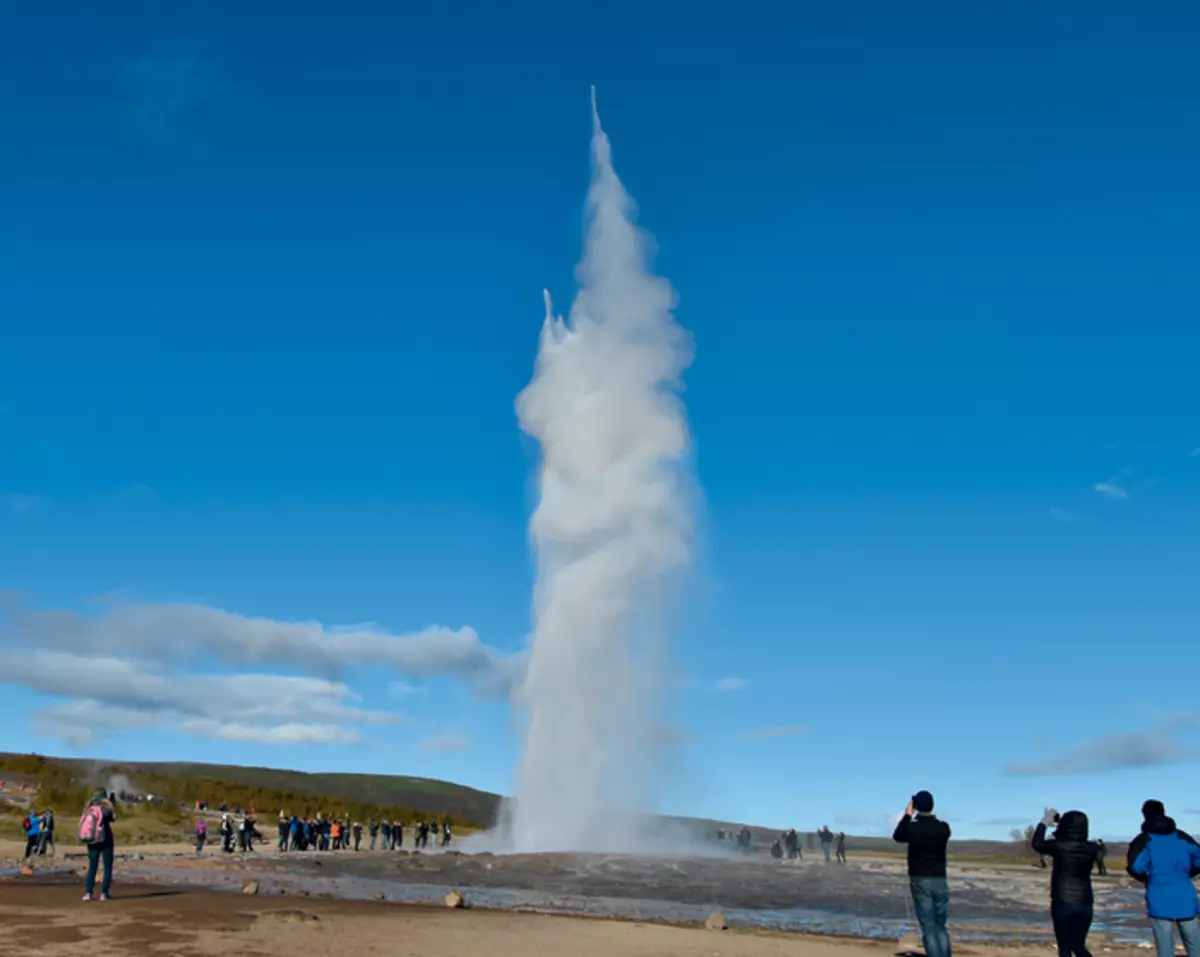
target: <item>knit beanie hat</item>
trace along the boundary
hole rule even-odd
[[[914,810],[918,813],[925,814],[932,813],[934,806],[934,798],[930,792],[922,790],[916,793],[913,798],[913,802]]]

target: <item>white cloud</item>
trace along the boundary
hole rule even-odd
[[[1058,507],[1052,507],[1049,511],[1051,516],[1065,524],[1071,524],[1078,521],[1079,517],[1077,513],[1067,509]]]
[[[727,677],[718,680],[714,684],[714,690],[721,692],[735,692],[745,689],[749,683],[747,679],[736,677]]]
[[[1094,739],[1042,763],[1011,763],[1004,766],[1003,773],[1010,776],[1049,776],[1100,773],[1119,770],[1160,767],[1175,764],[1196,756],[1196,752],[1179,740],[1166,725],[1149,731],[1106,735]]]
[[[94,617],[70,611],[28,611],[18,595],[0,594],[0,685],[22,687],[52,700],[31,715],[31,728],[39,735],[57,738],[73,748],[86,749],[112,734],[154,727],[220,740],[266,744],[358,742],[364,728],[393,725],[406,719],[393,711],[368,708],[345,681],[360,669],[385,669],[415,678],[448,677],[462,681],[479,698],[507,698],[524,674],[526,653],[506,654],[481,642],[473,629],[434,627],[412,634],[394,635],[375,625],[329,627],[317,622],[293,622],[250,617],[196,604],[123,603],[110,605]],[[423,686],[397,679],[389,688],[394,696],[423,692]],[[457,739],[449,736],[441,744],[452,749]]]
[[[363,740],[357,731],[332,725],[291,723],[269,727],[201,720],[185,721],[179,729],[186,733],[213,739],[244,743],[287,745],[294,744],[358,744]]]
[[[434,626],[417,633],[395,635],[373,625],[327,627],[318,622],[295,622],[244,616],[200,604],[119,604],[98,618],[65,611],[18,613],[14,616],[14,631],[19,642],[32,647],[118,657],[181,666],[213,659],[232,669],[273,664],[335,681],[355,667],[382,667],[417,677],[452,676],[469,684],[480,698],[506,698],[524,673],[525,653],[506,655],[482,643],[473,629]]]
[[[389,694],[395,697],[406,697],[427,694],[428,689],[426,687],[412,684],[404,681],[394,681],[389,684],[388,688]]]
[[[417,742],[416,746],[419,750],[442,752],[457,752],[469,750],[471,746],[468,738],[464,735],[457,732],[447,731]]]
[[[1121,500],[1129,498],[1128,490],[1112,481],[1097,483],[1093,486],[1094,490],[1101,495],[1107,498],[1115,500]]]
[[[804,732],[808,729],[802,726],[782,726],[772,728],[753,730],[742,733],[740,737],[744,739],[756,739],[761,738],[793,736]]]
[[[160,727],[221,740],[254,741],[266,744],[355,742],[361,735],[347,726],[387,726],[405,721],[403,715],[357,707],[358,698],[346,685],[313,678],[267,674],[175,674],[155,672],[133,661],[77,655],[69,652],[0,649],[0,684],[16,685],[61,700],[31,714],[31,725],[36,733],[57,738],[73,748],[85,749],[115,732]]]

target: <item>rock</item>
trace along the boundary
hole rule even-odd
[[[383,891],[379,891],[374,894],[374,899],[378,901],[386,901],[386,895]]]
[[[452,890],[444,896],[445,905],[449,908],[456,909],[460,909],[465,908],[466,904],[465,899],[458,890]]]
[[[22,864],[19,868],[19,876],[24,877],[33,877],[35,873],[33,867],[27,864]]]
[[[255,880],[252,880],[245,883],[242,888],[242,893],[248,895],[258,895],[260,887],[259,882]]]
[[[923,953],[923,943],[920,937],[914,932],[909,932],[900,939],[897,946],[897,953],[903,955]]]
[[[710,913],[705,921],[705,925],[706,929],[716,931],[725,931],[728,927],[728,920],[721,911],[717,910]]]

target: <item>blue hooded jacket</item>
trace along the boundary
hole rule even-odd
[[[1190,879],[1191,871],[1200,866],[1200,848],[1180,837],[1172,819],[1164,817],[1148,824],[1146,830],[1148,837],[1147,843],[1130,869],[1136,875],[1146,875],[1146,898],[1148,914],[1151,918],[1174,920],[1189,920],[1196,917],[1200,908],[1196,890]]]

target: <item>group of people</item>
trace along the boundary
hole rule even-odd
[[[254,852],[254,842],[262,840],[262,834],[258,831],[256,818],[252,810],[249,814],[239,816],[236,820],[229,812],[223,812],[218,831],[222,852],[233,853],[235,849],[245,853]],[[208,825],[206,819],[201,816],[196,819],[195,839],[197,855],[202,854],[208,837]]]
[[[831,863],[835,845],[837,863],[846,863],[846,836],[844,832],[833,833],[827,824],[815,833],[820,842],[826,864]],[[789,829],[781,834],[780,838],[773,843],[770,850],[771,856],[777,859],[804,859],[799,833],[794,829]]]
[[[278,851],[333,850],[360,850],[364,828],[362,822],[353,822],[348,814],[344,819],[331,818],[319,813],[312,817],[301,817],[281,811],[278,820]],[[403,846],[404,824],[400,821],[370,819],[366,826],[370,849],[397,850]],[[448,847],[452,838],[451,822],[447,819],[440,824],[436,821],[423,820],[412,824],[414,849],[428,849],[431,835],[435,846]]]
[[[1200,900],[1191,879],[1200,875],[1200,845],[1189,835],[1179,830],[1159,800],[1147,800],[1142,807],[1143,822],[1139,835],[1130,843],[1127,859],[1127,873],[1146,886],[1145,898],[1158,957],[1173,957],[1175,930],[1179,932],[1189,957],[1200,957]],[[1052,861],[1051,888],[1051,918],[1060,957],[1091,957],[1086,945],[1095,910],[1091,874],[1103,857],[1103,845],[1089,839],[1087,814],[1076,810],[1061,813],[1048,808],[1031,837],[1032,850]],[[947,881],[946,850],[951,834],[950,826],[935,816],[933,795],[922,790],[912,797],[894,832],[894,841],[907,845],[907,866],[911,893],[927,957],[952,957],[947,925],[950,894]]]
[[[57,850],[54,837],[55,821],[53,809],[47,809],[39,813],[31,809],[30,813],[21,821],[26,840],[25,855],[26,860],[33,856],[44,856],[48,848],[55,854]]]
[[[278,833],[277,850],[281,852],[360,850],[364,834],[364,825],[347,815],[343,819],[320,813],[302,817],[281,811],[277,823]],[[254,844],[265,839],[257,827],[256,813],[252,810],[236,819],[227,811],[222,813],[219,829],[222,852],[254,853]],[[404,828],[403,822],[371,819],[366,826],[370,849],[396,850],[402,847]],[[449,847],[452,837],[452,827],[448,818],[440,824],[435,821],[419,821],[412,825],[414,835],[413,848],[428,849],[431,835],[435,846]],[[196,819],[195,842],[197,855],[202,853],[208,838],[208,822],[201,816]]]

